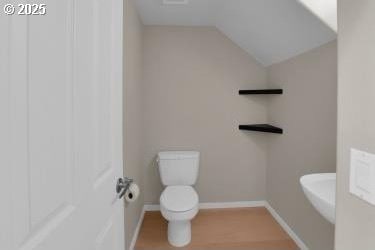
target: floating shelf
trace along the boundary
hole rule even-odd
[[[258,89],[254,90],[239,90],[239,95],[254,95],[271,94],[281,94],[283,93],[283,89]]]
[[[282,134],[283,132],[284,131],[280,128],[267,124],[253,124],[249,125],[239,125],[239,129],[241,130],[252,131],[262,132],[273,133]]]

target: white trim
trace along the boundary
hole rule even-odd
[[[137,241],[140,230],[144,217],[146,211],[145,209],[145,205],[142,209],[137,225],[133,235],[131,243],[129,247],[129,250],[134,250],[136,242]]]
[[[256,207],[265,207],[266,203],[266,201],[240,201],[238,202],[232,202],[212,203],[200,203],[199,206],[200,209],[210,209],[229,208],[237,208]]]
[[[257,207],[265,207],[280,225],[288,234],[294,241],[301,250],[310,250],[305,244],[291,228],[282,218],[271,206],[267,201],[240,201],[238,202],[233,202],[211,203],[200,203],[199,206],[200,209],[209,209],[230,208],[234,208]],[[160,205],[146,204],[143,208],[142,212],[130,246],[129,250],[133,250],[137,239],[142,222],[146,211],[160,211]]]
[[[204,203],[200,203],[199,205],[199,209],[210,209],[229,208],[235,208],[256,207],[265,207],[267,202],[265,201],[239,201],[237,202],[222,202]],[[160,211],[160,205],[149,204],[145,204],[147,205],[144,205],[144,210],[147,211]]]
[[[288,234],[291,237],[301,250],[309,250],[309,249],[305,244],[299,237],[291,228],[283,219],[271,206],[268,202],[265,202],[265,206],[270,213],[274,218],[280,225]]]
[[[190,0],[163,0],[162,4],[165,5],[187,5],[189,1]]]
[[[160,211],[160,205],[159,205],[148,204],[144,205],[144,210],[147,211]]]

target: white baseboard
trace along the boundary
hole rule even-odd
[[[210,209],[229,208],[237,208],[256,207],[262,207],[266,205],[266,201],[239,201],[237,202],[231,202],[211,203],[200,203],[199,206],[200,209]]]
[[[144,210],[147,211],[160,211],[160,205],[146,204],[144,206]]]
[[[133,235],[131,243],[129,247],[129,250],[134,250],[136,242],[137,241],[140,230],[144,217],[146,211],[145,209],[145,205],[142,209],[137,225]]]
[[[265,207],[266,205],[266,201],[240,201],[238,202],[226,202],[204,203],[200,203],[199,205],[199,209],[207,209],[226,208],[235,208],[254,207]],[[160,211],[160,205],[155,205],[147,204],[143,207],[145,211]]]
[[[265,205],[265,206],[270,213],[274,218],[280,225],[288,234],[295,242],[300,249],[303,250],[309,250],[307,246],[305,244],[291,228],[283,219],[271,206],[267,201]]]
[[[233,202],[211,203],[200,203],[199,206],[200,209],[207,209],[230,208],[234,208],[257,207],[265,207],[280,225],[296,243],[298,247],[302,250],[309,250],[307,246],[304,243],[282,218],[271,206],[267,201],[240,201],[238,202]],[[143,208],[142,212],[133,237],[129,250],[134,250],[134,248],[144,216],[146,211],[160,211],[160,205],[145,204]]]

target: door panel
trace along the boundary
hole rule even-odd
[[[124,250],[123,202],[117,199],[115,188],[117,178],[123,176],[122,161],[122,0],[46,0],[47,12],[46,16],[1,16],[1,27],[9,36],[1,37],[1,64],[5,80],[1,85],[1,124],[2,136],[1,149],[8,157],[1,156],[1,198],[0,249],[73,250],[111,249],[116,250]],[[6,0],[0,0],[3,5]]]
[[[114,229],[113,219],[111,218],[103,229],[98,235],[96,239],[94,249],[97,250],[115,249],[115,236],[114,232],[115,228]]]
[[[111,26],[112,22],[112,9],[106,0],[93,0],[94,18],[93,16],[94,26],[100,27],[94,31],[94,40],[96,41],[94,44],[94,65],[95,79],[94,81],[97,99],[96,104],[96,140],[102,142],[99,144],[94,144],[98,146],[95,151],[95,155],[97,156],[97,163],[94,175],[95,177],[95,186],[98,187],[113,170],[110,158],[111,147],[110,130],[110,124],[111,120],[110,113],[110,89],[106,87],[106,83],[111,82],[111,67],[112,69],[111,47],[107,45],[111,43],[112,38],[111,36],[112,30]]]
[[[73,10],[72,0],[63,1],[47,1],[48,15],[37,17],[30,17],[28,23],[28,101],[27,105],[28,121],[28,155],[30,187],[31,230],[46,223],[72,205],[72,171],[74,167],[72,140],[73,121],[72,117],[73,107],[73,98],[72,94],[73,84],[72,78]]]
[[[12,204],[8,192],[11,185],[11,168],[7,167],[11,162],[11,153],[10,134],[11,130],[10,117],[10,86],[9,57],[10,41],[9,36],[4,38],[1,35],[0,44],[0,74],[1,78],[0,85],[0,139],[0,198],[2,196],[0,210],[0,220],[2,224],[12,227],[11,212],[12,214]],[[7,247],[11,245],[11,236],[9,228],[8,230],[0,230],[0,249],[8,249]],[[9,32],[10,21],[11,20],[4,15],[0,15],[0,30],[3,34],[7,34],[4,32]],[[5,0],[0,0],[1,7],[5,4]]]

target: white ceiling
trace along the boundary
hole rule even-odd
[[[171,25],[194,26],[215,26],[235,43],[257,59],[261,63],[266,66],[282,61],[319,46],[336,38],[336,33],[305,8],[296,0],[188,0],[186,5],[181,4],[169,5],[163,5],[163,0],[135,0],[139,12],[143,22],[146,25]]]
[[[337,0],[299,0],[301,3],[313,13],[317,16],[330,27],[337,32]]]

